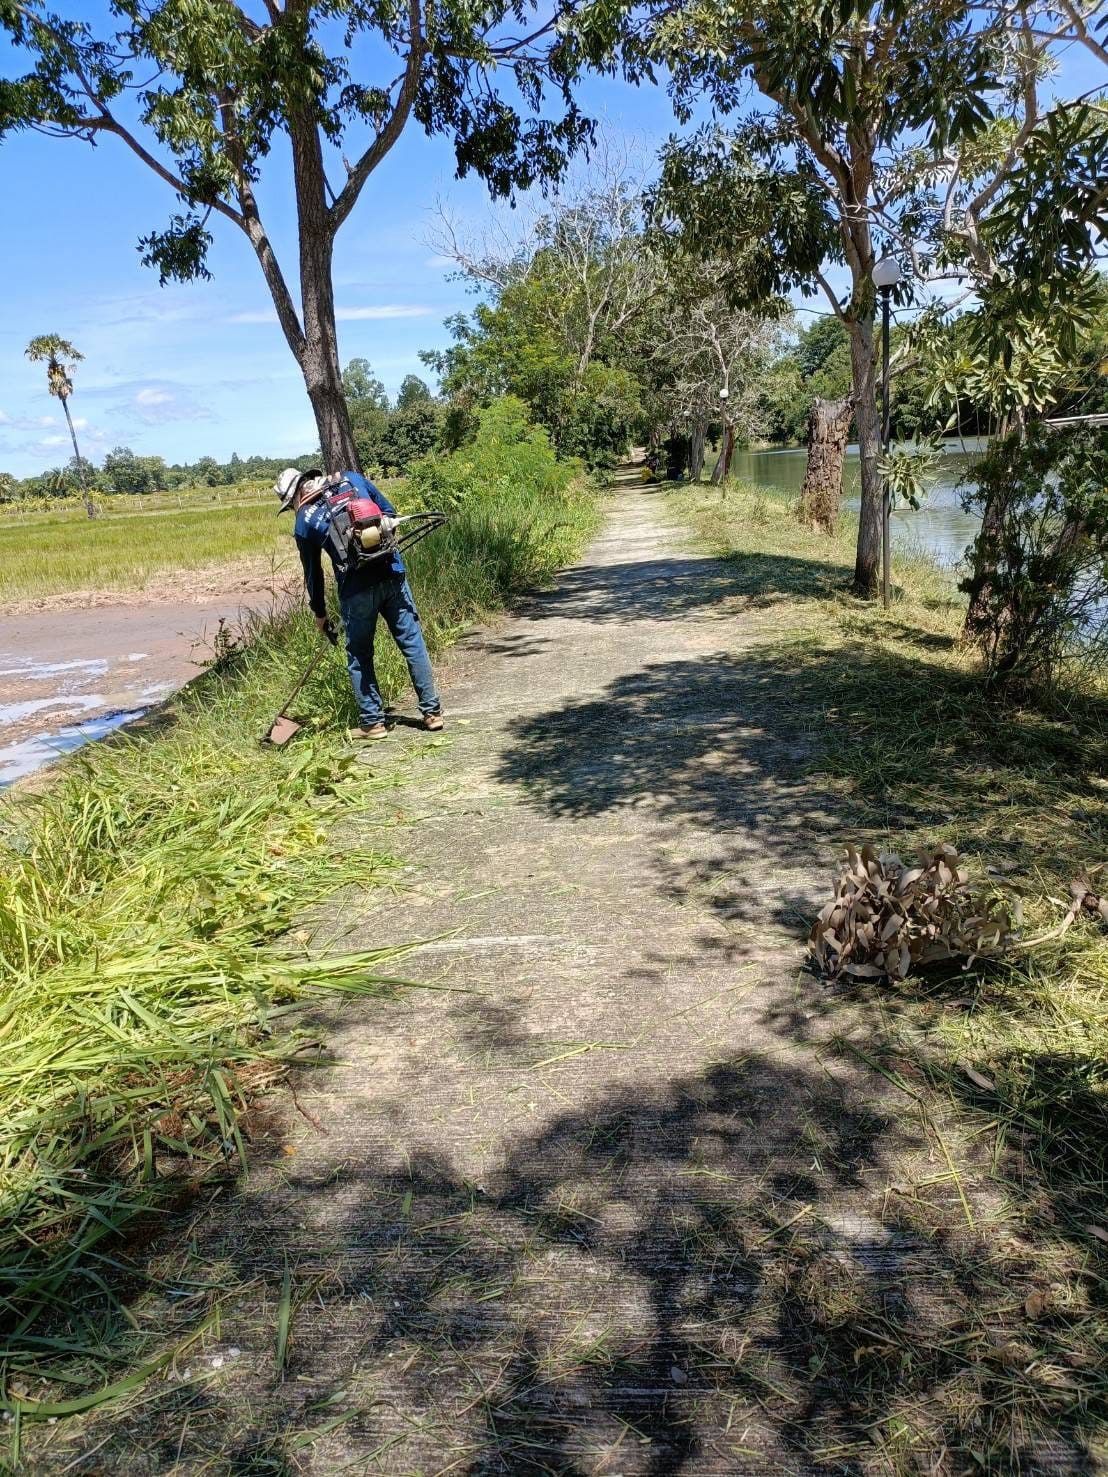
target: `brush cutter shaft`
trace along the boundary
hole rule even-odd
[[[299,693],[325,653],[326,647],[320,646],[276,715],[277,718],[283,717]],[[337,645],[337,634],[329,621],[322,632],[332,646]]]

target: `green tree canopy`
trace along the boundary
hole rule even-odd
[[[569,89],[589,44],[566,28],[568,8],[556,2],[552,13],[536,13],[525,0],[433,0],[370,4],[357,0],[269,0],[251,7],[232,0],[108,0],[96,19],[67,19],[42,0],[0,4],[0,24],[10,41],[15,71],[0,87],[0,138],[27,128],[93,143],[118,141],[167,184],[179,203],[168,224],[142,238],[143,259],[165,280],[206,277],[211,228],[220,220],[241,229],[255,253],[286,339],[302,371],[328,465],[353,464],[356,452],[340,378],[332,278],[333,243],[370,177],[410,123],[452,140],[459,175],[475,172],[499,195],[551,179],[591,132]],[[279,260],[261,206],[263,176],[288,168],[298,213],[298,292]]]
[[[421,402],[425,402],[432,399],[431,391],[425,382],[416,375],[409,374],[404,379],[399,390],[396,403],[398,409],[405,410]]]
[[[738,249],[748,260],[735,298],[753,302],[775,293],[822,291],[849,335],[854,399],[861,457],[862,499],[855,586],[864,593],[875,588],[880,538],[879,428],[876,414],[873,267],[882,253],[896,253],[910,277],[902,298],[936,278],[970,277],[981,290],[993,291],[998,262],[987,241],[989,224],[1009,197],[1026,218],[1028,191],[1019,181],[1052,113],[1060,118],[1070,105],[1044,103],[1043,77],[1049,72],[1052,52],[1074,40],[1085,42],[1092,3],[1023,7],[822,0],[800,13],[785,0],[693,0],[677,7],[659,4],[649,20],[629,27],[624,50],[628,68],[645,73],[662,59],[670,66],[677,116],[688,120],[695,101],[706,94],[717,118],[666,149],[654,214],[661,225],[680,237],[681,250],[720,260]],[[1076,255],[1088,250],[1092,227],[1059,230]],[[1029,253],[1042,279],[1058,262]],[[847,291],[836,291],[830,268],[846,269]],[[1081,214],[1093,217],[1095,191],[1082,195]],[[1060,149],[1054,149],[1052,170],[1064,170]]]

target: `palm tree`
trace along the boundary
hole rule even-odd
[[[87,514],[90,519],[95,517],[97,510],[89,488],[85,462],[80,453],[74,426],[67,401],[73,391],[72,372],[76,363],[82,361],[84,356],[67,340],[53,333],[33,338],[27,346],[26,355],[32,362],[46,361],[49,393],[61,401],[72,441]]]

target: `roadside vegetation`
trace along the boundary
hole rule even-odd
[[[341,652],[323,662],[293,712],[306,729],[290,749],[268,750],[258,744],[281,697],[320,639],[311,618],[296,607],[264,616],[161,716],[77,755],[35,791],[7,797],[0,822],[0,987],[7,1004],[0,1023],[6,1062],[0,1076],[0,1299],[4,1361],[18,1419],[57,1414],[57,1386],[38,1382],[47,1373],[88,1383],[110,1384],[110,1370],[94,1358],[100,1330],[117,1316],[121,1236],[191,1191],[206,1175],[230,1173],[245,1154],[253,1120],[242,1114],[258,1091],[275,1080],[305,1039],[288,1013],[323,991],[368,994],[396,988],[397,962],[371,953],[335,953],[312,921],[313,907],[341,888],[349,914],[390,874],[391,858],[377,848],[335,852],[330,831],[343,815],[384,803],[388,771],[359,765],[344,736],[356,717]],[[576,553],[596,522],[596,498],[577,466],[556,461],[545,438],[510,404],[490,414],[485,443],[491,471],[472,455],[446,529],[413,550],[409,566],[432,652],[442,651],[466,626],[498,609],[514,590],[541,582]],[[378,673],[389,698],[402,690],[402,666],[390,642],[382,641]]]
[[[1105,1133],[1108,1104],[1108,932],[1094,915],[1058,934],[1075,878],[1108,856],[1108,685],[1103,668],[1045,694],[1000,700],[982,688],[979,655],[959,641],[966,605],[951,579],[923,558],[896,557],[894,600],[889,614],[848,594],[854,535],[848,523],[833,539],[799,527],[785,495],[734,483],[724,491],[680,492],[680,511],[707,545],[730,560],[736,598],[746,603],[759,635],[741,654],[753,692],[771,692],[776,721],[793,727],[806,752],[803,767],[842,846],[869,843],[910,860],[937,842],[954,845],[976,883],[1003,901],[1022,900],[1024,940],[1055,934],[1012,960],[913,973],[906,980],[803,981],[808,1010],[832,1026],[831,1053],[881,1076],[896,1089],[902,1110],[925,1123],[940,1162],[919,1181],[890,1187],[885,1222],[937,1249],[945,1271],[932,1288],[963,1335],[944,1348],[929,1348],[910,1308],[889,1304],[862,1319],[874,1333],[875,1351],[835,1350],[834,1323],[845,1322],[846,1287],[810,1284],[811,1315],[845,1297],[826,1339],[860,1410],[869,1408],[870,1355],[961,1402],[984,1470],[997,1470],[1070,1428],[1103,1429],[1108,1416],[1108,1318],[1103,1270],[1108,1231],[1108,1162]],[[912,1470],[912,1449],[934,1451],[944,1420],[924,1396],[901,1425],[903,1451],[889,1450],[890,1470]],[[848,1028],[860,1010],[866,1030]]]

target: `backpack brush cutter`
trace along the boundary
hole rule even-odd
[[[342,476],[321,480],[311,497],[325,497],[330,511],[329,541],[335,567],[341,575],[369,565],[378,559],[401,553],[447,522],[445,513],[431,511],[396,517],[387,516],[372,499],[359,495]],[[284,746],[300,729],[301,725],[285,716],[327,649],[321,645],[278,712],[263,741],[275,746]],[[329,621],[323,632],[332,646],[337,645],[337,634]]]

